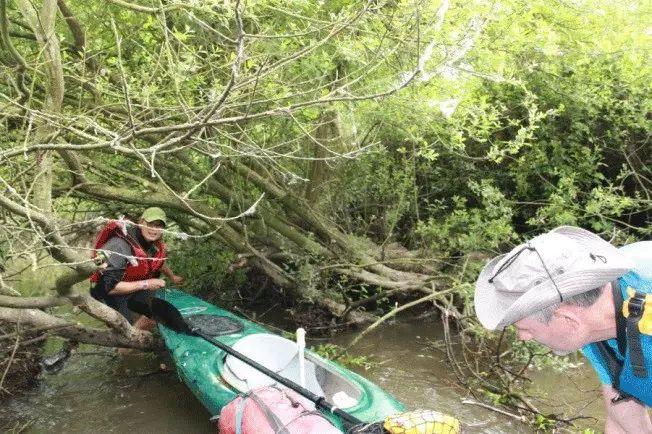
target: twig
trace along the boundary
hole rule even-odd
[[[7,363],[7,365],[5,369],[1,379],[0,380],[0,392],[3,388],[4,381],[6,377],[14,359],[17,350],[19,346],[20,338],[21,337],[17,335],[14,347],[10,358]],[[16,329],[20,328],[17,324]],[[4,389],[5,390],[9,393],[8,389]]]
[[[461,403],[466,404],[475,405],[483,408],[488,409],[512,418],[521,422],[524,421],[522,416],[511,413],[508,412],[489,405],[472,400],[465,399]]]

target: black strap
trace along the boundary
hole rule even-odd
[[[622,369],[623,364],[623,360],[618,357],[612,347],[605,341],[595,343],[600,352],[607,366],[608,371],[612,381],[612,387],[617,390],[619,390],[620,376]]]
[[[610,400],[614,404],[636,398],[620,389],[620,375],[624,361],[618,357],[612,347],[605,341],[597,342],[596,345],[600,352],[604,361],[605,361],[612,381],[612,386],[619,394]]]
[[[596,345],[600,352],[609,372],[613,388],[618,392],[618,396],[612,399],[612,403],[616,403],[630,398],[631,396],[620,389],[620,377],[624,362],[622,358],[617,355],[613,348],[609,345],[607,341],[596,342]],[[612,283],[612,293],[615,313],[618,350],[623,357],[626,353],[626,321],[622,311],[623,300],[620,283],[617,280]]]
[[[250,398],[260,407],[267,419],[273,429],[274,433],[281,434],[290,434],[289,432],[277,415],[252,391],[250,391],[243,395],[242,399]]]
[[[612,294],[614,302],[617,334],[617,341],[619,353],[624,356],[626,354],[627,346],[626,332],[627,330],[627,323],[623,313],[623,303],[624,305],[620,282],[616,280],[612,282]]]
[[[643,315],[645,307],[645,294],[638,291],[636,291],[633,297],[629,300],[628,305],[629,315],[626,321],[627,325],[627,344],[629,348],[630,358],[632,365],[634,375],[643,378],[647,378],[647,372],[641,344],[641,336],[638,324]]]
[[[619,394],[610,400],[614,404],[636,398],[620,389],[620,374],[622,370],[623,360],[618,357],[612,347],[607,344],[606,341],[595,343],[606,363],[609,374],[612,380],[612,386]]]

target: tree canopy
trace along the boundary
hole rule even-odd
[[[98,268],[90,259],[90,246],[74,243],[75,236],[92,237],[102,224],[123,214],[137,216],[146,206],[163,206],[175,222],[167,236],[178,237],[171,260],[192,271],[192,284],[215,283],[236,268],[254,267],[294,299],[311,302],[342,318],[367,321],[377,300],[405,294],[435,298],[437,306],[462,317],[469,313],[473,281],[485,255],[503,251],[524,236],[562,224],[581,225],[619,243],[650,236],[652,169],[651,122],[650,5],[641,2],[534,0],[243,1],[61,0],[0,0],[0,184],[0,261],[8,264],[26,260],[37,270],[47,256],[66,270],[51,287],[17,291],[8,278],[1,282],[0,319],[60,328],[61,335],[90,342],[152,347],[152,336],[134,330],[112,311],[73,287]],[[109,332],[73,326],[57,315],[36,309],[70,302],[110,325]]]

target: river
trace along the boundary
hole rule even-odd
[[[40,433],[215,433],[216,429],[209,421],[210,415],[179,380],[174,372],[160,372],[160,363],[168,363],[163,355],[117,355],[114,349],[83,346],[67,362],[62,371],[55,375],[44,374],[39,386],[8,401],[0,410],[0,426],[7,432]],[[437,320],[403,320],[379,327],[351,349],[350,354],[369,356],[374,363],[371,367],[354,369],[359,373],[387,390],[412,409],[424,408],[437,410],[459,417],[465,433],[517,433],[532,432],[527,426],[508,417],[476,405],[462,403],[469,397],[466,391],[458,386],[443,353],[427,345],[442,338]],[[599,385],[589,367],[582,366],[562,375],[548,369],[531,373],[546,394],[545,402],[555,402],[555,407],[542,407],[546,411],[560,411],[575,412],[596,419],[585,421],[581,425],[601,429],[603,409],[599,396]],[[353,332],[327,340],[345,346],[356,336]]]

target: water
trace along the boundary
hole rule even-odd
[[[510,417],[469,402],[478,402],[460,385],[448,362],[444,352],[433,348],[433,343],[443,341],[444,337],[439,320],[421,320],[391,324],[369,334],[348,352],[357,355],[373,355],[373,360],[379,363],[367,370],[353,369],[391,393],[411,409],[423,408],[436,410],[456,416],[461,421],[464,433],[518,433],[531,432],[532,428]],[[605,411],[601,393],[601,386],[591,366],[579,354],[571,357],[578,360],[576,367],[565,372],[555,372],[550,369],[532,370],[528,373],[538,390],[529,401],[544,414],[565,414],[568,419],[580,417],[576,422],[579,427],[603,431]],[[330,341],[346,346],[355,336],[336,336]],[[486,404],[481,398],[478,403]],[[461,361],[459,353],[456,358]]]
[[[517,423],[499,414],[477,406],[462,404],[463,400],[468,398],[466,390],[459,386],[443,352],[433,349],[431,343],[442,339],[443,335],[438,330],[439,322],[420,322],[398,323],[382,327],[369,334],[348,352],[355,355],[370,355],[375,363],[367,370],[354,369],[359,373],[391,393],[410,409],[431,409],[455,416],[462,422],[464,433],[521,433],[528,430],[523,424]],[[342,345],[348,344],[355,336],[338,336],[332,341]]]
[[[117,356],[114,349],[86,347],[70,359],[58,375],[44,375],[39,387],[11,400],[0,409],[0,427],[10,432],[13,427],[30,422],[24,433],[198,433],[215,433],[216,429],[209,420],[211,416],[192,395],[174,373],[160,373],[160,362],[168,363],[163,355],[137,355]],[[370,356],[374,363],[369,369],[355,368],[357,372],[384,388],[412,409],[432,409],[457,416],[461,421],[465,433],[516,433],[531,432],[530,428],[511,418],[478,406],[462,403],[469,397],[467,391],[458,385],[443,352],[434,349],[428,344],[442,339],[439,321],[421,320],[384,325],[368,335],[351,350],[349,354]],[[589,368],[585,367],[565,374],[543,371],[532,373],[538,384],[542,385],[548,395],[545,400],[555,402],[559,407],[548,411],[574,410],[596,418],[593,425],[599,429],[603,412],[597,382]],[[328,341],[346,346],[356,335],[352,333],[338,336]],[[308,346],[322,342],[309,340]]]
[[[0,426],[10,433],[9,428],[30,423],[23,433],[34,433],[203,433],[216,432],[209,420],[211,416],[179,380],[174,372],[160,373],[159,364],[164,358],[139,355],[117,356],[114,350],[100,348],[92,351],[98,354],[84,355],[74,355],[59,374],[53,375],[44,374],[40,386],[12,400],[0,410]]]

